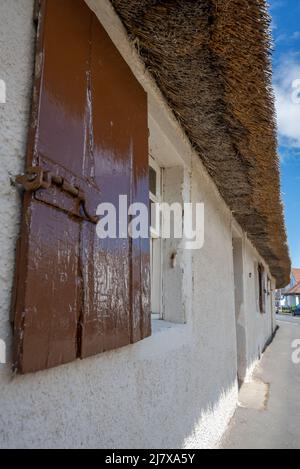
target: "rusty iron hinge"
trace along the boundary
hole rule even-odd
[[[19,175],[15,178],[15,182],[23,187],[25,191],[30,192],[34,192],[41,189],[47,190],[51,187],[55,186],[61,189],[62,191],[75,198],[78,199],[79,204],[82,208],[85,217],[90,221],[95,224],[98,222],[98,218],[91,215],[88,211],[84,191],[74,185],[69,183],[66,179],[60,176],[45,170],[39,166],[27,167],[25,174]]]

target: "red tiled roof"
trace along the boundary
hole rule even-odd
[[[300,280],[297,284],[285,293],[287,295],[300,295]]]
[[[297,283],[299,283],[300,281],[300,268],[293,268],[292,270],[292,274],[293,274]]]

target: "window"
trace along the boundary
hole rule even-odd
[[[152,317],[155,319],[162,319],[162,252],[161,229],[161,217],[158,204],[162,203],[162,170],[154,159],[150,157],[149,179],[150,199],[150,226],[151,246],[150,250],[151,256],[150,266],[151,272],[151,307]]]
[[[158,211],[153,210],[151,221],[151,260],[150,264],[151,278],[151,303],[152,319],[160,319],[169,323],[180,324],[186,324],[188,316],[191,312],[192,305],[190,301],[185,302],[187,296],[192,299],[192,278],[191,251],[185,249],[182,239],[176,239],[173,235],[174,230],[172,220],[170,236],[165,236],[163,217]],[[159,153],[156,158],[150,157],[150,204],[161,203],[168,205],[190,203],[190,193],[184,189],[190,184],[190,176],[183,166],[169,166],[170,161],[165,161]]]
[[[265,275],[264,268],[260,263],[258,266],[258,272],[259,292],[259,309],[261,314],[264,314],[265,312],[265,292],[266,294],[265,285]]]
[[[138,342],[151,335],[150,292],[149,278],[150,264],[149,259],[150,249],[149,240],[132,240],[120,238],[101,239],[97,236],[95,215],[100,201],[116,206],[120,195],[125,195],[133,202],[148,206],[149,196],[148,181],[144,177],[149,168],[147,95],[94,14],[82,0],[38,2],[42,9],[38,16],[43,32],[37,39],[37,55],[43,54],[42,73],[36,76],[38,102],[33,107],[34,112],[30,129],[27,164],[36,168],[28,182],[39,188],[25,195],[23,205],[23,219],[15,281],[13,322],[14,330],[14,368],[20,373],[36,372]],[[47,177],[47,184],[51,175],[52,186],[35,184]],[[47,96],[55,96],[55,100],[49,100]],[[116,162],[110,155],[118,155]],[[160,188],[153,186],[154,193]],[[55,178],[64,183],[55,183]]]

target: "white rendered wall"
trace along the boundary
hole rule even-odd
[[[276,325],[275,312],[274,291],[270,296],[266,295],[266,310],[265,314],[261,314],[259,307],[257,285],[257,264],[263,262],[250,242],[246,240],[244,246],[244,258],[245,280],[245,308],[246,324],[247,346],[247,368],[249,374],[261,356],[267,342],[274,332]],[[268,275],[268,268],[264,263],[265,269],[265,274]],[[275,286],[272,282],[273,291]]]
[[[0,5],[0,79],[6,83],[6,104],[0,104],[0,217],[0,338],[7,342],[7,348],[9,352],[11,337],[10,333],[9,314],[16,239],[19,233],[20,213],[20,198],[16,190],[11,184],[10,178],[24,170],[27,137],[32,86],[34,36],[33,19],[33,0],[1,0]],[[0,368],[0,376],[4,369]]]
[[[243,236],[239,236],[235,231],[233,234],[233,251],[234,271],[235,293],[235,305],[236,327],[237,349],[237,354],[238,376],[240,383],[244,380],[247,374],[248,365],[247,360],[247,329],[245,305],[245,298],[246,294],[245,287],[244,251],[245,240]]]
[[[205,202],[205,246],[191,255],[181,255],[180,266],[184,280],[180,296],[184,310],[181,316],[187,324],[173,324],[157,321],[154,325],[152,337],[135,345],[51,370],[23,377],[12,377],[9,364],[0,366],[0,447],[47,447],[152,448],[211,448],[217,444],[234,412],[237,401],[237,369],[232,247],[231,214],[162,99],[128,43],[123,29],[107,0],[89,0],[104,25],[149,94],[151,146],[166,167],[183,165],[185,175],[194,174],[191,178],[185,176],[183,194],[193,202]],[[14,250],[20,222],[19,199],[16,190],[10,186],[10,177],[23,169],[32,83],[33,35],[32,16],[33,0],[0,0],[0,79],[6,80],[8,92],[7,104],[0,106],[0,136],[1,162],[0,211],[1,215],[0,234],[1,259],[0,270],[0,339],[6,340],[10,351],[11,337],[9,322],[10,298],[14,265]],[[255,336],[250,348],[254,352],[261,344],[269,326],[259,316],[249,327]],[[246,307],[256,311],[250,292]],[[247,256],[249,267],[253,261],[253,254],[248,250]],[[259,320],[265,329],[260,335]]]

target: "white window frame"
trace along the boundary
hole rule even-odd
[[[163,260],[161,231],[161,219],[160,212],[157,210],[156,217],[156,227],[150,226],[150,256],[151,278],[151,307],[152,319],[156,319],[160,320],[163,319],[162,314],[162,266]],[[149,196],[150,202],[157,204],[161,204],[163,197],[163,168],[161,168],[155,159],[150,154],[149,167],[155,171],[157,176],[156,181],[156,194],[153,194],[150,190]]]

